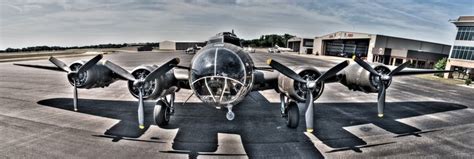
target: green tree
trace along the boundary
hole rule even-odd
[[[435,69],[438,70],[445,70],[446,65],[447,61],[447,58],[443,58],[439,60],[435,65]],[[437,73],[434,75],[441,77],[443,77],[443,73]]]
[[[281,47],[286,47],[287,40],[295,36],[288,34],[281,35],[273,34],[269,34],[267,35],[261,35],[259,38],[250,40],[242,40],[242,42],[243,46],[260,47],[273,47],[276,45],[277,45]]]
[[[447,62],[447,58],[443,58],[441,59],[435,64],[435,68],[438,70],[445,70],[446,64]]]
[[[289,39],[294,38],[292,37],[296,37],[294,36],[286,33],[283,35],[285,46],[285,47],[289,47],[287,46],[286,45]]]

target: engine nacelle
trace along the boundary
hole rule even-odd
[[[96,88],[101,87],[101,88],[109,86],[110,84],[114,82],[118,79],[110,69],[103,65],[100,62],[85,72],[77,74],[79,78],[78,78],[76,82],[77,89],[78,88],[86,88],[84,89]],[[80,67],[86,63],[86,61],[76,61],[69,66],[70,69],[74,71],[79,69]],[[72,86],[74,82],[72,78],[68,77],[68,80]]]
[[[367,93],[371,93],[379,91],[378,90],[377,86],[378,86],[379,79],[368,71],[356,64],[352,64],[354,65],[349,66],[344,69],[345,78],[340,81],[343,85],[347,86],[350,90],[358,91],[362,91]],[[380,72],[384,74],[388,74],[391,70],[387,67],[382,65],[378,65],[373,68],[378,72]],[[386,82],[385,83],[387,89],[390,84],[391,84],[391,80]]]
[[[156,99],[165,95],[172,93],[177,90],[176,83],[176,79],[174,75],[173,70],[170,70],[164,75],[154,80],[148,82],[143,86],[145,87],[143,97],[145,99],[150,99],[148,100]],[[144,78],[150,73],[158,67],[157,65],[153,65],[151,66],[140,66],[134,69],[131,74],[136,78]],[[140,97],[139,96],[138,88],[137,88],[133,85],[133,81],[128,81],[128,88],[130,93],[136,98]]]
[[[279,91],[294,100],[300,102],[305,102],[306,84],[299,82],[295,81],[292,79],[282,74],[281,73],[278,77],[278,87]],[[304,67],[299,67],[294,70],[297,74],[298,74],[304,79],[312,80],[316,80],[321,74],[315,67],[303,66]],[[322,94],[324,87],[324,83],[321,82],[316,84],[316,88],[313,92],[313,97],[315,101]]]

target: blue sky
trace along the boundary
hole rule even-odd
[[[218,32],[234,29],[239,36],[246,39],[256,38],[263,34],[275,33],[279,34],[286,33],[304,37],[315,37],[338,31],[349,31],[381,34],[449,44],[453,43],[456,29],[448,20],[456,18],[461,15],[474,15],[474,0],[331,0],[305,0],[301,1],[277,0],[189,0],[182,1],[176,0],[163,1],[145,0],[78,0],[74,1],[66,0],[0,0],[0,49],[42,45],[69,46],[108,43],[141,42],[155,42],[165,40],[190,41],[202,41]]]

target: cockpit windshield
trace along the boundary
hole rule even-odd
[[[247,75],[243,62],[235,52],[223,47],[214,47],[202,51],[201,53],[197,54],[191,67],[191,73],[190,77],[191,85],[196,94],[203,102],[210,103],[217,105],[223,105],[231,103],[241,96],[246,91]]]

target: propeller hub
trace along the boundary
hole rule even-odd
[[[379,89],[378,87],[380,83],[382,83],[384,84],[386,88],[390,86],[392,79],[391,75],[390,74],[390,69],[384,66],[378,66],[374,68],[374,72],[375,71],[378,73],[376,74],[370,74],[370,78],[372,86],[373,86],[377,89]]]
[[[146,83],[141,80],[137,80],[133,82],[133,84],[134,86],[139,88],[144,86],[145,84]]]
[[[143,89],[143,95],[144,99],[148,99],[151,97],[155,97],[156,94],[159,88],[158,87],[158,80],[144,81],[145,77],[151,72],[152,68],[142,67],[144,68],[139,68],[135,70],[130,74],[134,79],[133,81],[128,81],[128,88],[130,92],[134,97],[138,98],[139,94],[139,89]]]
[[[314,81],[310,81],[306,82],[306,85],[308,89],[314,89],[316,85],[316,82]]]
[[[391,80],[391,76],[389,75],[383,74],[380,76],[381,80],[385,81],[390,80]]]
[[[79,68],[83,66],[83,64],[79,63],[73,63],[72,65],[71,63],[70,70],[72,71],[68,72],[67,77],[68,77],[71,84],[74,85],[74,84],[79,87],[83,86],[86,82],[88,77],[87,71],[79,72],[78,73]]]
[[[323,82],[316,82],[316,79],[322,75],[316,68],[312,67],[299,67],[294,70],[299,73],[296,73],[306,82],[300,82],[296,80],[294,80],[292,89],[288,91],[291,97],[297,99],[297,101],[303,101],[306,99],[306,95],[308,92],[312,92],[314,98],[318,98],[321,94],[323,92],[324,84]],[[281,86],[285,85],[283,81]]]

